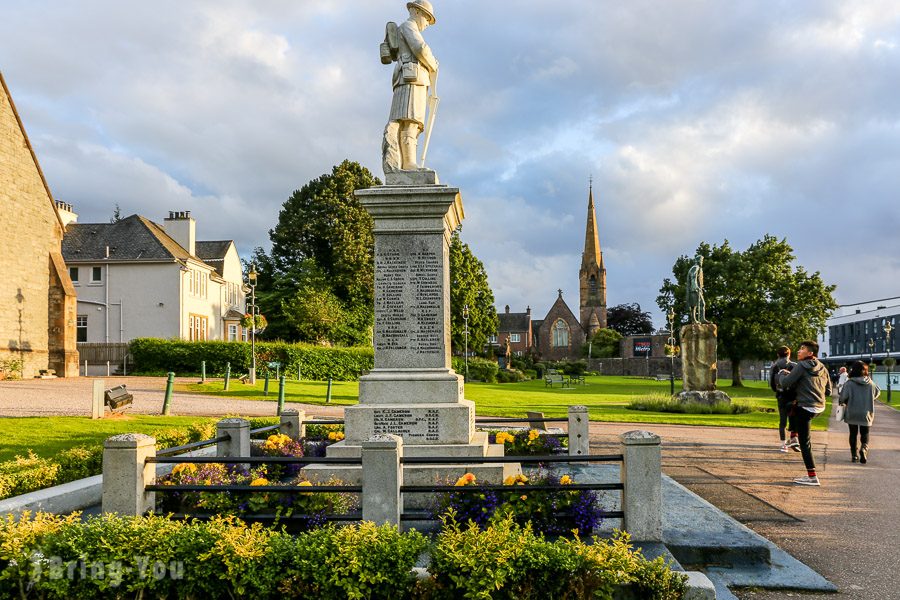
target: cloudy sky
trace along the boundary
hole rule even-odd
[[[467,215],[462,236],[485,263],[498,305],[522,311],[529,304],[541,318],[561,287],[575,312],[589,177],[593,176],[601,240],[608,271],[608,304],[638,301],[663,324],[653,299],[677,255],[690,253],[702,241],[745,247],[768,232],[789,239],[802,265],[838,285],[839,303],[900,296],[900,4],[895,0],[797,1],[760,0],[514,0],[434,0],[438,23],[424,35],[441,63],[439,94],[442,99],[428,160],[444,182],[460,187]],[[234,239],[245,257],[256,244],[266,246],[282,202],[296,189],[349,157],[380,175],[380,139],[390,103],[390,69],[379,64],[378,50],[386,21],[406,18],[403,1],[271,0],[264,1],[4,0],[0,31],[0,65],[55,197],[74,204],[82,222],[107,221],[117,203],[125,214],[139,213],[159,222],[169,210],[193,210],[201,239]]]

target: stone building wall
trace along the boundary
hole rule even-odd
[[[75,294],[60,252],[63,230],[54,203],[12,102],[5,82],[0,74],[0,194],[0,329],[0,361],[22,361],[22,377],[31,378],[43,369],[55,369],[58,375],[77,375],[77,352],[75,348]]]

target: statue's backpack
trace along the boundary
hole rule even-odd
[[[386,24],[385,39],[380,45],[380,54],[382,64],[389,64],[397,60],[399,55],[399,30],[398,25],[391,21]]]

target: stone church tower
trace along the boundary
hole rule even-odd
[[[580,283],[580,322],[587,336],[593,336],[597,330],[607,327],[606,271],[603,261],[602,252],[600,247],[596,216],[591,184],[589,191],[589,201],[586,228],[585,243],[579,275]]]

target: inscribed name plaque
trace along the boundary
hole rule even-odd
[[[375,409],[374,414],[374,434],[393,434],[401,436],[410,442],[434,442],[439,441],[439,417],[440,411],[436,409],[413,411],[409,409],[397,408],[389,409]]]
[[[449,312],[445,292],[445,246],[441,235],[404,236],[389,235],[376,238],[375,267],[375,368],[446,368],[447,344],[445,326],[445,311]]]

